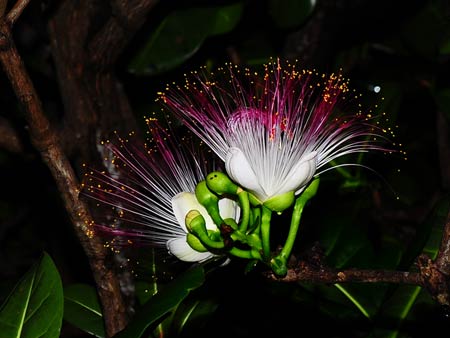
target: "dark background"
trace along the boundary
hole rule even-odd
[[[370,1],[366,0],[320,1],[291,1],[160,1],[146,15],[144,23],[129,40],[113,64],[108,64],[107,71],[115,74],[128,99],[135,122],[121,121],[124,117],[111,110],[109,117],[104,110],[101,121],[111,121],[111,127],[100,123],[102,136],[108,135],[113,129],[126,130],[134,127],[144,133],[143,115],[160,110],[155,104],[156,92],[168,82],[179,79],[185,72],[206,64],[214,67],[229,61],[256,67],[274,57],[297,59],[299,65],[327,73],[340,69],[369,106],[386,113],[387,125],[396,128],[396,139],[407,153],[407,161],[397,153],[390,156],[366,156],[361,162],[377,171],[351,170],[352,178],[346,178],[332,171],[324,175],[318,195],[306,209],[296,254],[304,254],[316,243],[324,249],[330,264],[338,267],[409,268],[407,256],[422,249],[429,238],[435,213],[446,200],[450,184],[450,143],[448,129],[450,118],[450,7],[448,1]],[[375,315],[369,321],[347,300],[339,298],[333,286],[287,285],[266,282],[259,274],[243,275],[241,261],[212,273],[204,287],[192,296],[211,304],[210,312],[189,323],[184,332],[184,336],[225,337],[271,336],[284,337],[361,337],[376,336],[375,329],[395,327],[395,319],[382,317],[379,311],[392,290],[365,285],[358,293],[370,303],[372,297],[383,295],[372,303]],[[0,122],[18,141],[0,139],[0,299],[6,296],[16,282],[45,249],[54,260],[66,286],[72,283],[93,283],[88,263],[75,235],[52,177],[29,140],[26,121],[5,76],[0,73]],[[68,155],[81,180],[81,163],[91,162],[96,140],[90,137],[73,138],[84,129],[82,119],[71,125],[70,100],[64,99],[64,87],[57,75],[56,58],[60,64],[64,59],[57,55],[48,26],[60,10],[60,1],[32,1],[14,28],[15,41],[43,103],[45,112],[60,135]],[[423,293],[399,332],[406,337],[426,337],[450,327],[447,312]],[[204,13],[194,11],[199,8],[221,8],[232,5],[242,6],[240,16],[220,34],[209,36]],[[149,42],[157,27],[169,16],[185,11],[185,16],[151,46]],[[98,19],[89,22],[88,37],[111,11],[107,1],[93,1]],[[74,327],[64,325],[62,337],[83,337]],[[106,72],[93,62],[83,67],[88,74]],[[134,258],[145,253],[137,249],[129,254]],[[88,39],[80,38],[80,51]],[[379,93],[373,92],[374,85],[381,88]],[[86,89],[86,96],[95,93]]]

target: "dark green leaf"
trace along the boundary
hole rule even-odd
[[[450,124],[450,88],[446,88],[439,90],[435,95],[435,100],[439,110],[443,112],[447,119],[447,124]]]
[[[14,289],[0,309],[0,337],[11,338],[58,338],[60,332],[63,314],[63,293],[61,280],[58,272],[51,258],[45,252],[42,257],[23,277]]]
[[[183,299],[189,295],[190,291],[197,288],[203,284],[204,280],[204,270],[202,266],[197,266],[190,269],[167,285],[155,295],[138,311],[133,319],[125,329],[115,336],[117,338],[139,338],[149,326],[158,324],[164,316],[170,314],[173,310]]]
[[[421,288],[417,286],[407,286],[403,285],[397,287],[390,297],[384,303],[378,316],[383,323],[382,328],[376,327],[372,333],[371,337],[386,338],[394,338],[398,337],[402,321],[407,317],[417,298],[421,292]],[[418,230],[415,242],[419,243],[411,247],[401,265],[405,268],[405,264],[412,264],[412,258],[415,253],[416,257],[421,252],[426,253],[430,258],[435,259],[437,255],[442,235],[443,224],[444,224],[450,208],[450,198],[445,198],[439,201],[434,209],[428,218]],[[390,323],[390,327],[386,327],[385,322]]]
[[[129,66],[129,70],[134,73],[140,75],[153,75],[173,68],[181,64],[192,56],[201,46],[206,38],[214,35],[223,34],[232,30],[240,19],[243,7],[241,3],[237,3],[232,5],[221,7],[195,8],[174,12],[164,19],[157,29],[153,33],[148,41],[132,60]]]
[[[375,314],[378,310],[383,296],[385,291],[385,287],[378,285],[347,284],[335,284],[335,286],[365,317],[371,319]]]
[[[218,304],[212,300],[203,300],[193,299],[188,302],[183,302],[177,309],[172,320],[171,325],[171,330],[176,333],[176,336],[180,335],[182,331],[190,328],[188,327],[192,327],[194,331],[200,327],[202,323],[205,323],[205,319],[213,314],[217,308]]]
[[[436,257],[440,242],[442,233],[442,227],[445,221],[450,205],[450,198],[445,198],[439,201],[429,216],[417,229],[415,237],[407,251],[405,253],[402,260],[399,265],[399,269],[407,270],[422,251],[434,259]]]
[[[314,8],[316,1],[310,0],[270,0],[268,4],[269,6],[269,12],[273,19],[279,27],[284,28],[291,28],[299,25],[303,23],[309,16],[312,12]]]
[[[450,39],[447,39],[447,40],[443,42],[440,48],[440,53],[443,54],[450,54]]]
[[[416,54],[430,59],[435,58],[438,54],[440,46],[445,36],[445,32],[447,23],[445,18],[442,13],[434,4],[430,4],[422,10],[410,20],[404,24],[401,34],[403,39],[403,42],[407,49]]]
[[[362,228],[356,225],[351,219],[352,215],[349,213],[340,216],[335,214],[330,209],[330,211],[326,218],[325,222],[322,222],[323,226],[321,227],[320,242],[325,248],[328,262],[331,265],[337,268],[345,267],[349,260],[353,257],[361,250],[365,247],[369,246],[370,244]]]
[[[101,338],[105,337],[105,331],[103,321],[103,316],[97,294],[95,288],[89,285],[83,284],[74,284],[65,288],[64,293],[64,319],[68,322],[82,330]]]
[[[205,16],[212,14],[212,23],[211,30],[208,35],[210,36],[215,35],[219,35],[227,33],[231,31],[237,24],[242,14],[243,7],[242,3],[237,3],[232,5],[218,8],[216,9],[205,9]]]
[[[154,295],[156,290],[155,285],[156,284],[144,281],[137,281],[135,284],[135,288],[136,296],[140,304],[144,304]]]

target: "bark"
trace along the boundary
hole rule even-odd
[[[147,14],[156,2],[147,0],[133,1],[67,1],[62,1],[48,24],[52,54],[57,72],[58,80],[65,112],[61,132],[67,142],[63,145],[70,155],[82,159],[79,161],[92,163],[98,161],[98,154],[93,153],[93,145],[106,138],[115,130],[124,135],[131,131],[137,131],[137,124],[123,87],[114,71],[114,64],[126,45],[144,21]]]
[[[82,246],[88,257],[103,308],[103,312],[108,336],[112,336],[126,325],[125,310],[120,291],[118,280],[111,271],[106,268],[105,261],[107,253],[103,244],[97,237],[93,237],[90,226],[91,218],[87,207],[79,198],[79,184],[72,168],[60,145],[59,141],[43,111],[41,102],[34,87],[11,37],[10,23],[2,19],[0,23],[0,61],[19,101],[24,110],[28,124],[32,143],[38,151],[51,172],[54,178],[69,216]]]

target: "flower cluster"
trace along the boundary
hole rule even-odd
[[[204,71],[187,74],[184,84],[169,86],[159,94],[159,101],[208,147],[224,165],[225,171],[218,171],[185,139],[179,139],[153,119],[147,120],[154,145],[140,149],[119,138],[118,144],[106,143],[106,147],[113,153],[118,174],[92,171],[88,173],[85,185],[87,195],[115,209],[111,219],[96,223],[97,229],[106,231],[120,239],[146,239],[153,245],[166,247],[171,254],[184,261],[203,261],[218,255],[229,255],[264,262],[278,275],[286,274],[286,262],[291,253],[304,205],[316,193],[319,174],[334,167],[355,164],[351,162],[329,165],[333,161],[345,155],[373,150],[386,150],[381,143],[385,140],[384,132],[373,123],[370,113],[359,110],[348,113],[342,110],[341,102],[350,102],[355,95],[341,74],[322,75],[309,70],[297,70],[297,66],[277,61],[266,65],[262,74],[230,65],[218,70],[218,75]],[[292,208],[292,218],[288,236],[281,252],[274,256],[270,247],[270,225],[273,212],[281,213]]]

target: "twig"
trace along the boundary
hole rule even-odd
[[[9,12],[6,17],[6,22],[12,27],[17,20],[19,18],[23,11],[27,6],[30,1],[31,0],[18,0],[11,10]]]
[[[431,260],[428,256],[422,255],[418,257],[417,262],[418,272],[403,271],[383,270],[348,269],[342,270],[334,269],[323,265],[319,256],[315,255],[314,259],[311,263],[309,260],[296,263],[295,267],[289,269],[287,275],[282,278],[278,278],[272,273],[266,273],[266,277],[270,279],[288,283],[297,282],[302,282],[323,283],[327,284],[359,282],[362,283],[385,283],[406,284],[415,285],[426,288],[433,298],[437,300],[440,304],[450,306],[450,285],[448,277],[439,270],[437,264]]]
[[[4,14],[6,10],[8,0],[0,0],[0,16],[1,18]]]
[[[444,226],[443,233],[439,250],[436,260],[436,264],[438,269],[443,273],[450,279],[450,211],[448,212],[446,223]]]
[[[98,65],[105,66],[109,66],[113,64],[131,38],[142,24],[145,20],[148,13],[156,4],[159,0],[114,0],[111,5],[113,10],[113,14],[91,41],[88,48],[89,52],[89,59],[93,61]]]
[[[282,278],[278,278],[272,274],[268,274],[269,278],[283,282],[307,282],[331,284],[340,283],[358,282],[371,283],[390,283],[409,284],[423,286],[424,284],[420,273],[415,272],[380,270],[359,270],[355,269],[337,270],[326,267],[322,267],[318,268],[311,264],[303,261],[297,267],[288,270],[288,274]]]
[[[0,61],[19,100],[25,111],[30,131],[32,143],[40,153],[44,161],[49,168],[55,180],[67,211],[74,226],[75,231],[89,259],[92,271],[97,284],[99,295],[103,306],[107,335],[112,336],[126,325],[125,311],[117,279],[113,273],[105,267],[106,250],[96,237],[92,238],[89,225],[90,215],[87,207],[79,198],[78,183],[72,168],[59,143],[48,121],[43,112],[42,105],[13,41],[11,34],[9,23],[0,18]],[[15,18],[19,14],[13,14]]]

